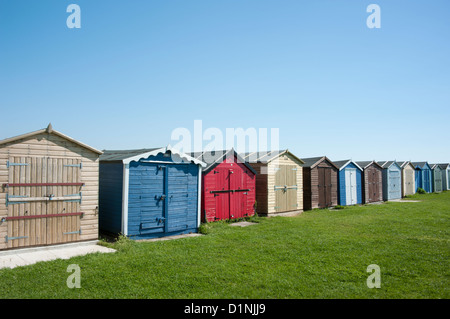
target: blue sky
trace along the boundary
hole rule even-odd
[[[449,129],[450,101],[450,1],[321,0],[310,1],[290,0],[166,0],[126,1],[46,0],[38,1],[0,0],[0,102],[1,112],[0,139],[44,128],[50,121],[55,129],[99,149],[120,149],[164,146],[171,143],[171,132],[181,126],[194,132],[194,120],[202,120],[203,129],[214,127],[223,131],[227,128],[279,128],[281,149],[287,148],[300,157],[327,156],[334,160],[426,160],[432,162],[450,162]],[[68,29],[66,7],[73,2],[81,7],[81,29]],[[366,7],[373,2],[381,7],[381,29],[368,29]]]

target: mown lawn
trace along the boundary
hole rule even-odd
[[[243,228],[233,227],[223,222],[204,225],[205,236],[160,242],[135,242],[127,240],[111,245],[119,251],[113,254],[94,254],[70,259],[39,263],[31,266],[0,270],[0,298],[228,298],[449,298],[450,276],[449,266],[450,254],[450,192],[438,194],[415,195],[411,198],[422,201],[417,203],[405,203],[391,202],[378,205],[355,206],[339,210],[319,210],[309,211],[295,217],[257,218],[258,224]],[[81,289],[69,289],[66,284],[67,277],[71,274],[66,271],[69,264],[78,264],[81,268]],[[369,274],[366,270],[369,264],[377,264],[381,270],[381,288],[369,289],[365,283]]]

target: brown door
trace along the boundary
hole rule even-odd
[[[375,202],[380,200],[380,188],[378,175],[378,171],[374,168],[369,168],[367,169],[368,179],[368,202]]]
[[[76,159],[41,157],[10,157],[7,164],[9,177],[6,186],[6,204],[8,208],[8,214],[5,219],[8,226],[7,234],[4,238],[9,248],[54,244],[79,240],[81,231],[80,226],[80,220],[81,186],[80,179],[81,159]]]
[[[331,168],[325,167],[318,167],[318,206],[319,208],[323,208],[328,207],[332,205],[331,193],[332,189],[331,176]]]

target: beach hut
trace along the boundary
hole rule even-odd
[[[433,191],[436,192],[442,192],[443,188],[443,181],[442,174],[443,176],[443,171],[439,165],[440,164],[430,164],[430,165],[432,172],[432,177]]]
[[[443,163],[438,165],[442,168],[442,178],[443,190],[450,190],[450,164],[448,163]]]
[[[415,168],[413,164],[409,161],[401,161],[403,162],[398,162],[402,170],[402,197],[406,197],[405,196],[414,194],[416,192],[415,179]]]
[[[8,249],[59,244],[98,239],[98,182],[99,156],[102,152],[53,129],[50,123],[47,128],[6,139],[0,141],[0,185],[2,186],[0,194],[0,249]]]
[[[133,239],[138,239],[169,236],[197,232],[200,222],[200,209],[201,169],[206,165],[202,162],[169,146],[163,148],[128,150],[105,150],[100,158],[99,199],[99,227],[102,232],[113,234],[122,234]]]
[[[378,163],[383,169],[382,174],[383,196],[383,201],[388,201],[396,199],[401,199],[401,168],[396,161],[379,161]]]
[[[340,161],[332,161],[337,166],[339,170],[338,177],[339,200],[339,204],[343,206],[361,204],[362,202],[362,168],[356,163],[351,160],[344,160]]]
[[[254,215],[255,203],[256,171],[233,149],[229,150],[211,151],[191,153],[192,157],[207,164],[202,173],[202,197],[201,204],[202,220],[210,222],[215,220],[234,219],[241,218]]]
[[[310,210],[316,208],[323,208],[335,206],[338,204],[338,167],[325,156],[320,157],[308,158],[302,158],[305,164],[303,166],[303,178],[304,200],[304,210]]]
[[[426,162],[412,162],[415,168],[416,172],[415,177],[416,189],[421,188],[425,190],[425,191],[429,193],[433,192],[432,185],[432,173],[430,165]]]
[[[375,161],[359,161],[355,163],[357,163],[363,170],[362,182],[363,192],[363,203],[370,203],[379,202],[383,200],[382,175],[383,168]]]
[[[275,151],[246,153],[240,155],[256,172],[256,212],[260,215],[266,216],[281,215],[287,215],[297,213],[303,211],[303,174],[302,169],[303,161],[287,150],[273,150]]]

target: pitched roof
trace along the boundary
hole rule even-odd
[[[438,165],[442,168],[440,169],[446,169],[450,168],[450,163],[441,163]]]
[[[303,164],[303,160],[299,158],[293,154],[287,149],[285,150],[275,150],[271,151],[253,152],[241,153],[240,155],[246,162],[251,163],[267,163],[287,153],[295,159],[302,164]]]
[[[301,159],[305,162],[304,167],[314,168],[316,166],[323,161],[326,160],[333,166],[338,169],[339,169],[334,163],[325,156],[320,156],[322,157],[303,158]]]
[[[27,138],[36,135],[44,133],[53,134],[69,141],[80,146],[93,152],[98,154],[102,154],[102,151],[96,149],[72,138],[60,132],[53,129],[51,123],[46,128],[13,137],[0,140],[0,145],[1,145],[17,141],[18,140]]]
[[[374,164],[381,168],[382,168],[377,162],[373,160],[374,161],[357,161],[356,163],[361,167],[364,169],[365,169],[372,164]]]
[[[423,168],[425,165],[429,165],[428,162],[412,162],[412,163],[415,167],[420,166],[418,167]]]
[[[397,165],[398,163],[399,165],[402,169],[409,165],[410,165],[414,168],[416,167],[409,161],[397,161]]]
[[[204,174],[210,171],[218,165],[224,161],[225,161],[228,156],[233,155],[233,161],[235,155],[237,159],[237,163],[241,163],[245,165],[249,170],[256,174],[256,171],[233,149],[228,150],[218,150],[199,152],[193,152],[189,155],[203,162],[207,165],[203,170]]]
[[[400,165],[395,161],[378,161],[377,163],[383,168],[388,168],[394,164],[395,164],[400,167]]]
[[[205,168],[206,164],[199,160],[194,158],[187,154],[180,152],[169,145],[167,147],[157,148],[151,148],[128,150],[105,150],[102,156],[100,156],[100,161],[103,162],[122,161],[125,165],[133,161],[138,161],[142,159],[145,159],[151,156],[156,156],[159,154],[164,154],[169,152],[172,154],[178,155],[182,160],[192,162]]]
[[[333,162],[338,169],[340,170],[347,166],[348,164],[353,163],[358,169],[363,170],[357,163],[351,160],[342,160],[338,161],[333,161]]]

